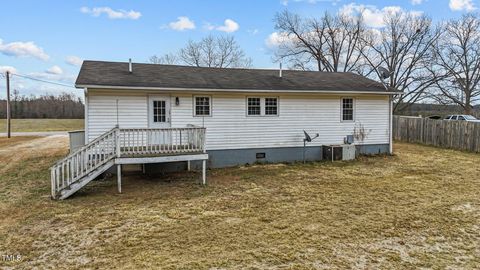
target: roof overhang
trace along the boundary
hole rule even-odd
[[[121,90],[143,90],[166,91],[182,91],[205,92],[230,92],[263,93],[307,93],[330,94],[364,94],[387,95],[400,95],[404,93],[401,91],[347,91],[317,90],[282,90],[260,89],[224,89],[202,88],[189,88],[167,87],[145,87],[131,86],[97,85],[92,85],[76,84],[75,87],[85,89],[85,88]]]

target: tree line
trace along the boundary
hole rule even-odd
[[[11,109],[11,114],[12,118],[44,118],[79,119],[84,118],[84,105],[81,99],[73,94],[63,93],[56,95],[47,94],[38,96],[30,95],[31,96],[22,95],[15,89],[12,94],[10,103]],[[6,100],[0,100],[0,118],[6,118]]]
[[[276,14],[274,19],[278,45],[274,52],[274,60],[287,63],[291,69],[314,70],[321,72],[353,72],[381,82],[386,86],[403,91],[404,95],[395,97],[394,112],[405,110],[411,104],[425,102],[441,104],[454,104],[460,106],[466,114],[471,114],[475,103],[480,102],[480,22],[478,14],[467,14],[458,19],[433,23],[431,18],[423,14],[394,11],[387,12],[383,19],[383,26],[375,28],[366,25],[363,11],[353,14],[333,14],[327,13],[315,18],[306,18],[287,10]],[[251,61],[232,37],[214,37],[210,36],[198,42],[191,41],[176,53],[150,57],[150,62],[160,64],[180,64],[196,66],[221,67],[250,67]],[[386,69],[389,77],[382,80],[381,69]]]

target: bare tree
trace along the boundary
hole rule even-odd
[[[158,64],[183,64],[192,66],[205,67],[231,68],[238,67],[250,67],[252,62],[251,58],[247,57],[245,53],[238,44],[233,36],[222,36],[218,37],[208,36],[198,41],[194,41],[190,40],[187,45],[176,54],[168,54],[161,57],[153,56],[150,58],[150,62]]]
[[[461,106],[466,114],[472,114],[472,104],[480,100],[480,21],[477,14],[468,14],[457,20],[452,20],[446,23],[443,29],[441,38],[436,43],[433,50],[435,63],[431,70],[432,76],[445,78],[436,82],[436,87],[439,91],[439,95],[436,96],[440,102],[453,103]]]
[[[275,27],[281,39],[276,55],[277,60],[288,60],[293,68],[302,69],[308,69],[312,66],[319,71],[334,72],[342,71],[345,72],[354,71],[358,69],[361,62],[362,52],[364,48],[361,38],[364,28],[363,21],[361,16],[351,17],[344,15],[331,15],[326,13],[321,17],[317,19],[302,19],[299,15],[291,13],[287,11],[283,11],[275,16]]]
[[[155,55],[154,55],[149,58],[149,62],[155,64],[166,64],[170,65],[177,64],[179,63],[179,59],[178,56],[172,53],[168,53],[164,55],[159,57]]]
[[[385,83],[388,86],[404,92],[402,96],[396,98],[394,107],[394,111],[398,111],[404,109],[413,103],[421,101],[429,96],[427,90],[433,86],[441,78],[432,76],[429,71],[432,59],[431,47],[437,40],[440,34],[439,28],[433,25],[430,18],[402,12],[397,12],[393,13],[388,13],[384,18],[385,27],[378,30],[370,30],[369,34],[365,34],[362,38],[366,48],[362,53],[370,66],[370,72],[363,75],[369,76],[376,79],[381,78],[377,67],[384,67],[390,72],[390,76]]]

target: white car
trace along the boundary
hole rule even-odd
[[[461,121],[476,122],[480,122],[480,120],[476,119],[474,116],[470,115],[450,115],[446,117],[445,116],[444,120],[454,120]]]

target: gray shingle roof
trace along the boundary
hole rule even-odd
[[[76,87],[95,86],[112,86],[142,88],[187,88],[225,90],[261,90],[296,91],[317,91],[322,92],[335,91],[382,92],[396,92],[392,89],[388,91],[380,83],[352,73],[333,73],[309,71],[302,71],[284,70],[280,79],[278,70],[254,69],[237,69],[213,68],[167,65],[133,63],[133,73],[128,73],[128,62],[84,61],[76,82]]]

